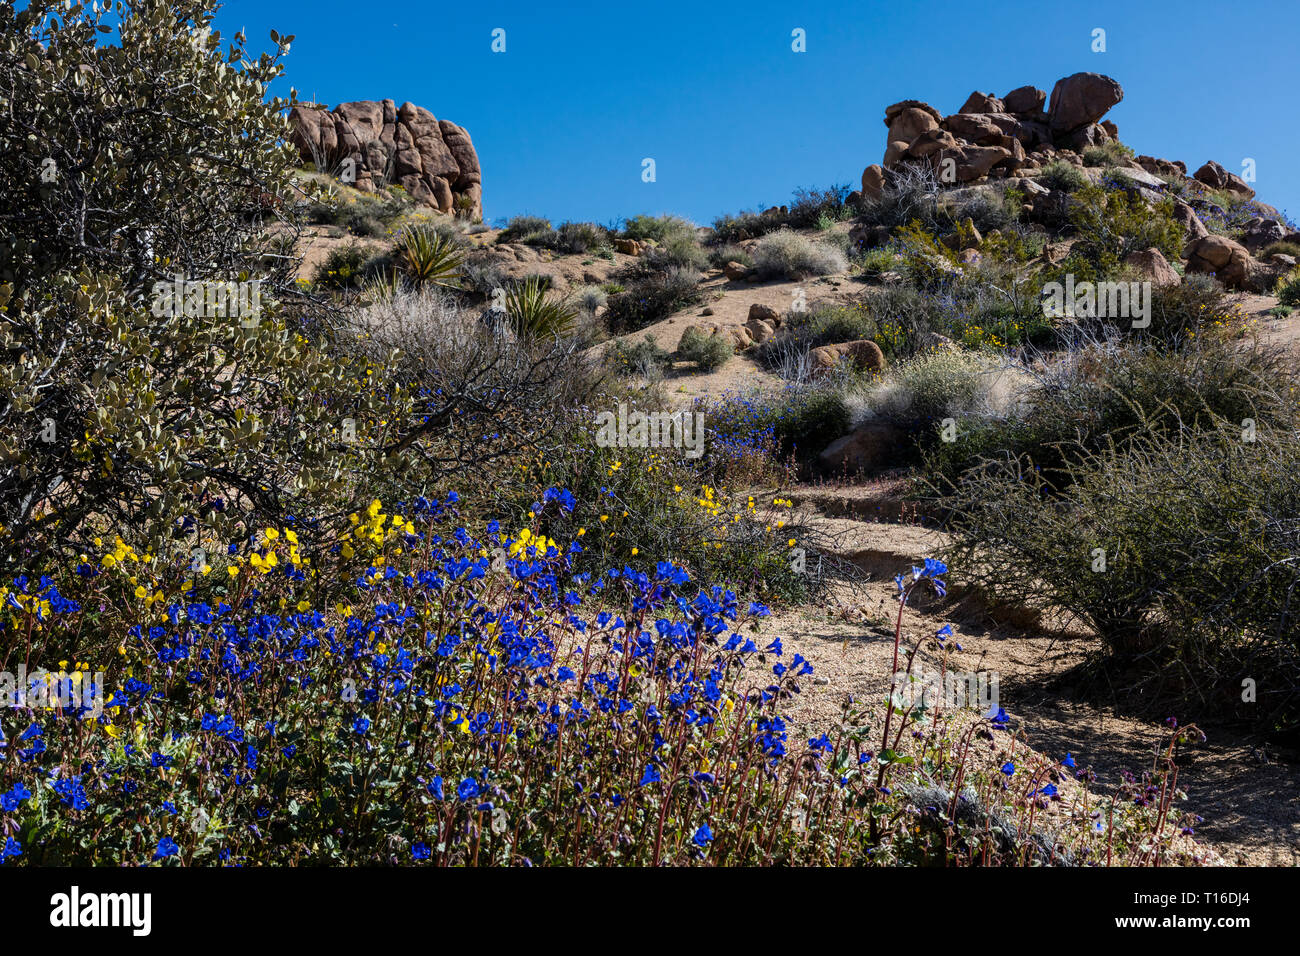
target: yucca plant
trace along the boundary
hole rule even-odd
[[[416,288],[429,284],[446,287],[455,287],[458,283],[463,257],[463,253],[451,238],[426,225],[404,226],[394,249],[395,256],[409,282]]]
[[[520,338],[535,338],[541,336],[557,336],[567,333],[572,327],[577,315],[576,310],[565,303],[547,299],[547,290],[539,277],[533,276],[520,283],[513,284],[507,288],[504,302],[507,319]]]

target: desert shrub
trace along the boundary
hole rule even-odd
[[[506,227],[498,234],[497,243],[522,242],[526,243],[530,240],[549,236],[553,231],[550,221],[542,217],[529,215],[516,215],[509,220]]]
[[[867,226],[883,226],[892,230],[916,220],[931,224],[935,223],[942,188],[933,171],[927,167],[908,164],[892,170],[878,198],[863,200],[860,221]]]
[[[587,285],[575,290],[570,299],[571,303],[580,310],[589,314],[593,314],[607,304],[608,296],[604,289],[599,286]]]
[[[721,269],[729,262],[738,262],[747,267],[753,265],[753,258],[747,250],[740,246],[728,243],[708,248],[707,255],[709,264],[715,268]]]
[[[366,264],[371,260],[371,249],[358,243],[350,242],[345,245],[336,246],[329,251],[324,259],[316,268],[312,279],[313,285],[338,290],[359,288],[367,277]]]
[[[576,317],[576,311],[566,303],[549,297],[547,288],[535,277],[530,276],[522,282],[511,283],[505,290],[504,307],[506,317],[515,333],[525,340],[566,335],[571,331]]]
[[[648,248],[642,253],[640,265],[645,268],[660,270],[687,269],[698,272],[708,267],[708,257],[695,238],[693,234],[675,233],[669,235],[656,246]]]
[[[483,297],[492,297],[494,290],[504,289],[510,280],[510,276],[502,267],[499,260],[487,252],[470,252],[461,265],[461,288]]]
[[[930,231],[917,219],[895,230],[895,240],[901,260],[901,269],[915,286],[922,289],[933,289],[950,284],[960,272],[956,252],[940,241],[937,235]]]
[[[1271,244],[1261,250],[1256,256],[1261,259],[1270,257],[1274,255],[1287,255],[1300,260],[1300,243],[1285,241],[1278,241]]]
[[[0,5],[0,88],[5,90],[6,120],[0,127],[0,200],[7,238],[0,245],[0,348],[11,358],[0,366],[0,458],[0,558],[11,567],[52,559],[65,548],[82,554],[99,532],[113,526],[143,553],[171,552],[183,523],[225,530],[328,491],[336,474],[350,472],[359,458],[334,442],[338,403],[349,402],[361,420],[375,396],[337,394],[363,371],[337,341],[327,310],[303,322],[292,281],[293,261],[265,256],[284,241],[267,227],[293,209],[297,155],[287,144],[286,101],[262,97],[281,71],[282,39],[260,58],[208,29],[213,19],[204,3],[136,4],[115,11],[36,0],[20,9]],[[210,309],[217,293],[246,280],[238,299]],[[53,160],[54,182],[42,181],[43,159]],[[167,104],[167,109],[142,109],[140,103]],[[169,284],[182,271],[184,290]]]
[[[1300,269],[1297,269],[1280,279],[1276,289],[1276,294],[1281,305],[1293,308],[1300,307]]]
[[[848,267],[847,259],[840,250],[831,245],[804,237],[798,233],[784,229],[764,236],[759,242],[753,252],[754,266],[761,277],[796,278],[833,273],[843,271]]]
[[[1134,150],[1130,147],[1116,140],[1107,140],[1102,143],[1085,147],[1080,156],[1087,167],[1098,167],[1121,166],[1135,155]]]
[[[985,458],[1020,457],[1032,463],[1049,487],[1064,487],[1072,479],[1066,466],[1078,449],[1092,454],[1112,445],[1122,450],[1131,437],[1145,430],[1197,429],[1219,419],[1239,422],[1254,421],[1261,427],[1282,428],[1290,413],[1283,387],[1293,373],[1289,362],[1273,349],[1243,348],[1235,343],[1207,336],[1177,351],[1158,350],[1139,342],[1095,344],[1067,354],[1037,373],[1013,399],[1020,413],[993,421],[976,417],[960,420],[955,442],[935,446],[927,470],[945,486]]]
[[[845,305],[818,302],[806,311],[791,312],[774,337],[756,347],[752,354],[765,367],[775,370],[782,369],[791,354],[804,355],[811,350],[820,346],[873,338],[878,334],[878,324],[867,303],[861,302]]]
[[[405,279],[417,288],[427,285],[453,287],[459,284],[460,272],[464,257],[464,252],[454,239],[447,234],[428,224],[415,224],[404,227],[394,247],[393,255]]]
[[[1037,179],[1041,185],[1053,190],[1057,190],[1067,193],[1074,193],[1091,183],[1088,178],[1079,168],[1064,160],[1056,159],[1045,165],[1037,175]]]
[[[1245,433],[1239,420],[1220,419],[1200,428],[1144,429],[1121,446],[1111,444],[1070,457],[1068,490],[1060,498],[1046,496],[1045,479],[1026,459],[991,463],[971,475],[956,502],[951,526],[959,542],[953,553],[974,557],[972,579],[999,598],[1039,606],[1046,604],[1073,612],[1094,628],[1110,652],[1130,670],[1110,677],[1111,686],[1146,685],[1162,708],[1177,700],[1182,714],[1192,708],[1194,717],[1234,715],[1253,720],[1265,731],[1300,726],[1300,653],[1294,595],[1300,583],[1300,527],[1294,519],[1294,502],[1300,490],[1300,442],[1293,427]],[[1242,686],[1246,677],[1258,681],[1258,699],[1243,705]]]
[[[1152,208],[1138,194],[1119,189],[1110,190],[1090,185],[1077,190],[1068,217],[1079,237],[1067,261],[1067,269],[1077,269],[1081,274],[1090,266],[1089,277],[1106,277],[1117,271],[1120,264],[1130,253],[1152,247],[1158,248],[1167,258],[1177,259],[1183,244],[1183,231],[1173,214],[1173,201],[1167,198]],[[1085,275],[1076,275],[1076,281],[1082,281]]]
[[[611,331],[620,334],[637,331],[663,319],[682,309],[700,302],[699,274],[690,269],[670,268],[666,272],[649,275],[634,280],[626,290],[609,295],[607,317]]]
[[[683,334],[678,347],[678,353],[684,360],[696,363],[699,368],[705,371],[712,371],[726,362],[735,353],[731,343],[719,335],[710,336],[695,327],[691,327]]]
[[[727,244],[760,237],[783,228],[801,229],[810,228],[826,229],[835,223],[851,218],[855,211],[848,203],[849,186],[837,185],[826,189],[796,188],[792,201],[783,207],[771,207],[763,212],[745,211],[734,216],[725,214],[714,221],[711,242]],[[715,264],[720,265],[727,260],[717,260]]]
[[[622,231],[622,237],[642,241],[649,240],[659,244],[665,243],[671,239],[688,240],[694,244],[697,240],[697,227],[692,223],[680,217],[671,215],[651,216],[642,214],[631,218],[625,221]]]
[[[673,361],[672,354],[658,345],[651,336],[647,335],[643,340],[634,343],[621,338],[613,340],[605,354],[606,362],[619,374],[637,375],[655,380],[672,367]]]
[[[610,246],[608,232],[601,226],[587,222],[566,222],[560,226],[556,233],[555,247],[564,253],[577,254],[601,249]]]
[[[883,376],[863,395],[864,410],[872,419],[885,420],[914,432],[937,435],[939,424],[945,418],[958,419],[987,413],[989,409],[988,393],[996,366],[988,358],[966,351],[938,350],[918,354],[889,367]]]

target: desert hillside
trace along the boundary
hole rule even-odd
[[[4,345],[0,496],[0,809],[2,866],[1294,866],[1300,842],[1300,648],[1294,598],[1300,583],[1299,229],[1223,157],[1137,155],[1108,115],[1126,96],[1120,79],[1088,71],[950,104],[871,102],[885,135],[839,185],[800,189],[773,208],[720,211],[710,223],[635,208],[610,224],[520,214],[492,225],[492,158],[456,105],[388,98],[324,104],[268,96],[292,37],[262,57],[215,33],[204,5],[129,5],[117,46],[101,42],[103,13],[36,0],[22,13],[0,6],[0,191],[0,341]]]

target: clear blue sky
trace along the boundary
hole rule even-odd
[[[283,88],[329,104],[364,99],[410,100],[469,129],[483,165],[485,215],[490,221],[521,213],[606,223],[639,213],[674,212],[708,225],[718,214],[784,202],[797,186],[857,185],[864,165],[880,161],[885,145],[884,106],[907,97],[928,101],[945,114],[956,111],[975,88],[1000,95],[1027,83],[1049,91],[1058,78],[1079,71],[1100,71],[1121,81],[1126,98],[1107,115],[1137,152],[1186,161],[1191,171],[1211,157],[1239,174],[1244,157],[1256,160],[1258,198],[1300,218],[1300,128],[1296,78],[1300,4],[1297,0],[1146,2],[934,2],[718,3],[714,2],[476,3],[405,0],[229,0],[216,19],[225,34],[245,26],[253,49],[265,48],[269,29],[295,35]],[[806,53],[791,52],[791,30],[806,30]],[[641,162],[656,160],[657,182],[642,183]],[[506,53],[491,52],[493,29],[506,30]],[[1106,30],[1106,52],[1091,52],[1093,29]]]

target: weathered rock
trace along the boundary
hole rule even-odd
[[[1007,112],[1018,114],[1036,114],[1042,111],[1047,96],[1046,92],[1031,86],[1023,86],[1009,92],[1003,99],[1004,107]]]
[[[746,323],[744,327],[752,338],[755,344],[762,344],[772,339],[775,334],[775,329],[769,322],[758,319],[751,318]]]
[[[910,145],[910,143],[899,140],[893,140],[888,142],[884,156],[881,165],[886,169],[891,169],[895,167],[898,162],[906,153]]]
[[[1133,252],[1124,260],[1135,268],[1144,278],[1156,286],[1176,285],[1181,282],[1181,278],[1158,248],[1152,247]]]
[[[971,94],[958,112],[967,114],[996,113],[1004,112],[1005,107],[1002,101],[993,95],[976,91]]]
[[[866,339],[824,346],[812,350],[809,354],[814,375],[833,368],[842,361],[850,362],[858,371],[881,372],[885,366],[885,359],[882,351],[874,341]]]
[[[1112,78],[1093,72],[1080,72],[1057,81],[1051,93],[1048,111],[1048,122],[1053,132],[1058,134],[1068,132],[1097,123],[1111,107],[1123,100],[1122,86]]]
[[[1245,198],[1252,198],[1256,192],[1240,177],[1230,172],[1216,162],[1208,161],[1195,173],[1193,178],[1211,188],[1230,192]]]
[[[723,271],[726,278],[731,281],[740,281],[745,279],[749,270],[747,266],[737,261],[727,261],[723,267]]]
[[[408,102],[398,108],[393,100],[342,102],[331,111],[319,106],[298,105],[290,111],[290,139],[304,162],[315,162],[331,172],[350,159],[353,185],[367,192],[389,183],[399,184],[416,200],[444,212],[458,211],[470,218],[482,218],[481,168],[469,134],[456,124],[437,120],[429,111]]]
[[[749,321],[759,320],[768,322],[773,326],[779,326],[781,319],[780,313],[774,308],[770,306],[758,303],[755,303],[750,306],[747,317]]]
[[[1286,228],[1278,219],[1255,217],[1248,221],[1244,227],[1244,234],[1239,241],[1253,254],[1276,242],[1282,241],[1288,233]]]
[[[1143,169],[1153,174],[1167,176],[1186,176],[1186,166],[1180,161],[1171,161],[1140,154],[1135,161]]]
[[[892,125],[894,118],[906,109],[919,109],[929,113],[937,123],[943,119],[942,115],[933,107],[923,101],[911,100],[904,100],[886,107],[884,121],[886,126]]]
[[[1188,244],[1184,251],[1188,271],[1214,274],[1227,288],[1242,289],[1248,288],[1252,270],[1255,261],[1246,248],[1233,240],[1217,235],[1207,235]]]
[[[870,199],[874,199],[880,196],[885,182],[883,166],[876,164],[871,164],[864,169],[861,180],[862,196]]]
[[[1189,242],[1194,241],[1209,235],[1208,230],[1189,203],[1176,199],[1173,215],[1183,228],[1185,240]]]
[[[908,108],[903,110],[895,116],[889,126],[888,141],[904,141],[910,143],[920,134],[937,127],[938,123],[930,113],[917,108]]]
[[[642,251],[641,243],[637,240],[628,238],[621,238],[614,241],[615,250],[620,253],[628,255],[637,256],[641,255]]]

